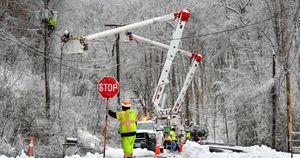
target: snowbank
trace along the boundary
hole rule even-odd
[[[209,146],[205,145],[200,145],[194,142],[188,141],[187,142],[183,147],[183,151],[181,155],[184,158],[193,158],[197,157],[212,158],[290,158],[291,154],[290,153],[278,152],[264,145],[260,146],[257,145],[249,147],[234,147],[232,148],[239,149],[245,151],[245,153],[228,152],[216,153],[211,153],[209,150]],[[294,158],[300,158],[300,155],[294,155]]]
[[[183,146],[182,156],[185,158],[194,158],[196,154],[197,155],[198,155],[210,153],[209,151],[209,147],[205,145],[199,145],[198,143],[190,141],[187,141]]]
[[[35,158],[33,157],[29,157],[24,153],[26,152],[22,151],[20,156],[15,157],[18,158]],[[14,157],[9,157],[2,155],[0,155],[0,158],[12,158]]]

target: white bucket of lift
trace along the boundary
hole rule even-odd
[[[120,37],[119,41],[122,42],[129,42],[129,38],[126,34],[125,32],[121,32],[120,34],[119,32]]]
[[[79,40],[71,40],[73,39],[70,40],[67,42],[63,44],[63,54],[68,55],[80,54],[84,53],[84,46],[81,44]]]

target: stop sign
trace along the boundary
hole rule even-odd
[[[115,96],[119,91],[119,84],[117,80],[112,76],[106,76],[102,78],[98,83],[98,93],[104,98],[111,98]]]

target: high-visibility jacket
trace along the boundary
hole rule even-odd
[[[120,123],[119,128],[119,132],[122,134],[127,133],[136,132],[136,122],[137,118],[136,113],[134,110],[130,109],[129,109],[125,111],[121,111],[116,113],[117,119],[118,119]]]
[[[190,140],[191,136],[191,134],[192,133],[188,132],[186,134],[186,139],[189,140]]]
[[[48,20],[48,24],[51,26],[56,26],[56,19],[50,18]]]
[[[177,139],[176,133],[172,130],[171,129],[170,134],[171,138],[170,141],[176,141]]]

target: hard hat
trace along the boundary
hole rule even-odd
[[[131,107],[131,103],[130,99],[126,99],[128,98],[124,99],[121,103],[122,106],[127,107]]]
[[[170,129],[174,131],[175,131],[175,127],[174,126]]]
[[[70,31],[66,30],[64,31],[64,35],[66,35],[70,33],[68,32]]]

